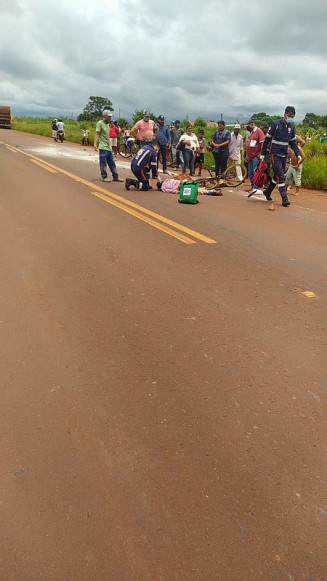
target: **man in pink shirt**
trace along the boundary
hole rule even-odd
[[[136,139],[140,141],[140,146],[148,144],[152,141],[155,140],[157,135],[160,129],[155,125],[154,121],[150,119],[150,110],[143,110],[143,119],[139,121],[135,124],[131,130],[131,135],[135,137]]]
[[[250,193],[253,194],[258,191],[259,194],[258,189],[253,182],[253,178],[256,170],[258,166],[260,159],[261,151],[265,137],[265,136],[262,130],[256,126],[254,121],[250,119],[247,124],[250,128],[251,131],[247,141],[246,148],[246,160],[248,164],[248,175],[251,182],[251,189]]]

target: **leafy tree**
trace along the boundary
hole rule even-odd
[[[281,115],[269,115],[264,112],[259,112],[261,113],[256,113],[251,116],[251,119],[255,122],[258,127],[261,123],[265,121],[266,122],[270,125],[273,121],[281,118]]]
[[[122,129],[125,125],[127,121],[125,118],[121,117],[117,120],[117,121],[120,128]]]
[[[194,130],[198,130],[203,129],[203,130],[207,127],[207,123],[203,118],[199,117],[194,121],[193,128]]]
[[[265,120],[266,120],[267,114],[264,112],[259,112],[261,113],[256,113],[251,116],[251,120],[252,119],[257,122],[261,122],[260,123]]]
[[[87,120],[96,120],[102,117],[102,113],[105,108],[113,112],[113,108],[111,100],[103,97],[94,96],[90,96],[88,104],[84,107],[83,112],[79,115],[77,119],[78,121]]]
[[[303,123],[304,125],[308,125],[310,127],[317,127],[315,126],[319,125],[319,116],[313,113],[307,113],[305,116],[304,120],[303,118]]]

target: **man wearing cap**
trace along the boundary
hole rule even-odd
[[[154,121],[150,119],[150,111],[146,109],[143,112],[143,119],[138,121],[131,130],[131,135],[135,137],[140,142],[140,146],[149,144],[151,141],[155,140],[160,129],[155,125]]]
[[[295,115],[295,108],[292,106],[287,106],[285,110],[283,118],[272,122],[266,135],[261,154],[262,160],[269,151],[270,155],[274,176],[264,193],[268,201],[272,201],[271,194],[276,184],[282,199],[282,206],[286,207],[290,205],[287,195],[285,184],[285,171],[288,152],[288,146],[290,146],[301,164],[302,158],[296,141],[295,128],[292,122]]]
[[[159,115],[158,120],[157,127],[159,131],[157,135],[156,140],[159,144],[162,158],[163,168],[163,172],[166,173],[167,169],[167,146],[170,147],[171,141],[170,133],[167,125],[164,124],[165,119],[163,115]]]
[[[99,151],[99,162],[102,181],[110,182],[111,181],[108,177],[107,172],[107,166],[108,164],[113,177],[113,181],[122,182],[123,180],[119,178],[114,160],[109,133],[109,126],[112,115],[109,109],[103,110],[103,119],[97,122],[94,140],[94,147],[95,151]]]
[[[243,143],[243,138],[240,132],[240,124],[235,124],[233,132],[231,134],[231,138],[229,146],[229,160],[236,162],[236,172],[238,178],[241,182],[243,179],[242,172],[240,167],[237,164],[241,164],[242,157]]]

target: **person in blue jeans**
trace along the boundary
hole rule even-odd
[[[185,133],[183,133],[178,142],[177,149],[181,150],[183,159],[182,173],[186,173],[187,169],[189,168],[191,176],[195,175],[194,172],[194,164],[196,152],[199,150],[199,143],[197,138],[195,134],[193,133],[191,125],[188,125]]]
[[[260,156],[263,143],[265,139],[265,135],[262,130],[263,129],[257,127],[254,121],[251,119],[247,122],[250,129],[250,133],[246,145],[246,160],[248,164],[248,176],[250,180],[251,184],[250,193],[251,195],[261,192],[253,182],[254,175],[257,169],[260,160]]]
[[[225,129],[225,123],[222,119],[218,123],[218,129],[212,137],[212,145],[213,147],[212,152],[215,162],[215,173],[216,177],[220,176],[226,171],[229,155],[229,146],[231,139],[231,135],[229,131]]]
[[[163,115],[159,115],[158,120],[157,126],[159,130],[155,140],[159,143],[163,166],[163,172],[166,173],[167,169],[167,146],[170,146],[171,142],[171,138],[168,126],[164,124],[165,119]]]
[[[109,133],[109,126],[111,118],[111,112],[108,110],[103,110],[103,119],[97,122],[94,143],[94,148],[96,152],[99,151],[99,162],[102,181],[108,182],[112,181],[108,178],[107,171],[107,166],[108,164],[113,177],[113,181],[122,182],[123,180],[119,177],[114,160]]]

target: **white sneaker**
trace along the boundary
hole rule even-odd
[[[262,196],[263,192],[261,189],[257,189],[255,192],[255,195],[260,195],[261,194]]]

